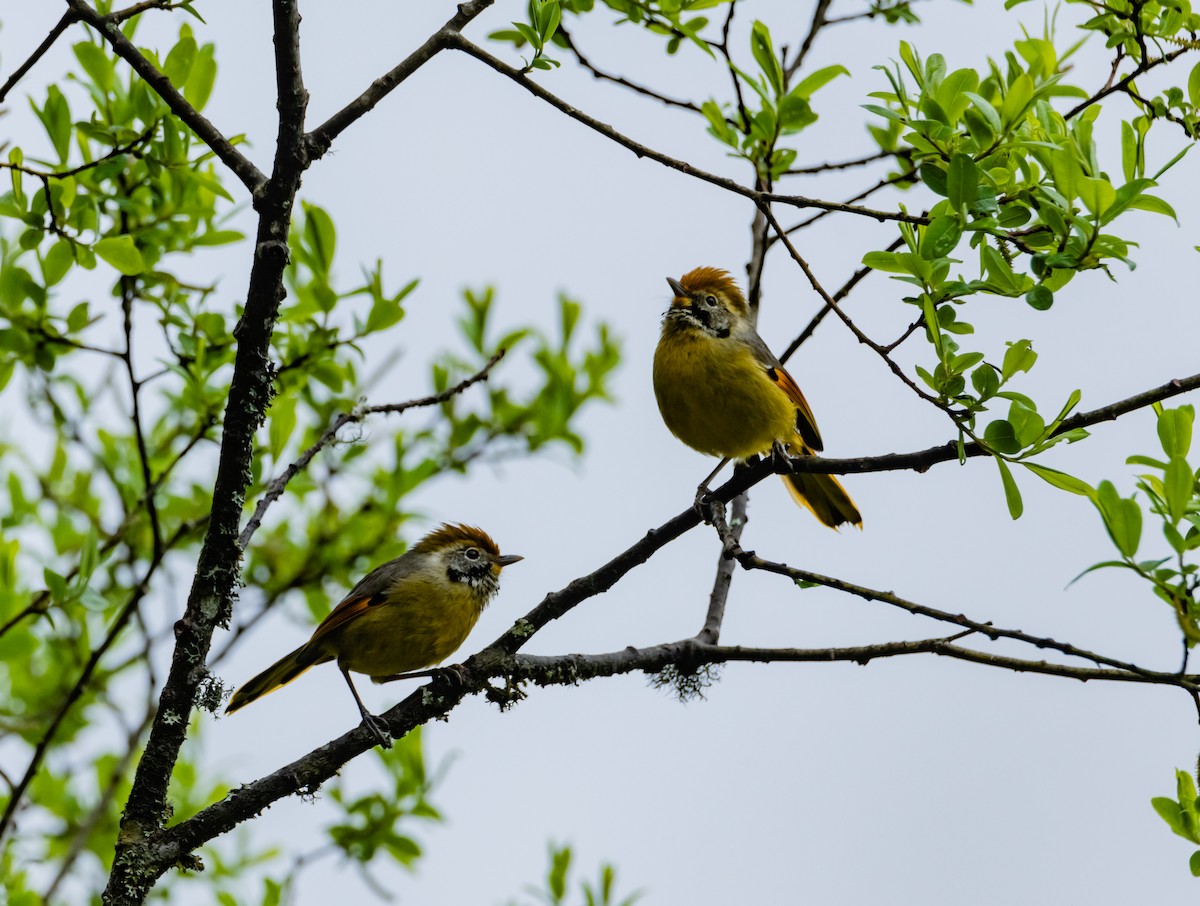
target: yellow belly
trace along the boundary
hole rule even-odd
[[[796,407],[782,390],[767,376],[765,368],[735,339],[714,337],[698,329],[668,329],[655,352],[652,379],[660,412],[669,430],[685,444],[703,453],[740,460],[769,451],[775,441],[792,444],[796,442]]]
[[[455,652],[466,639],[482,611],[483,599],[465,584],[456,583],[448,589],[445,582],[436,584],[410,576],[403,581],[403,591],[383,603],[373,606],[342,629],[336,641],[329,640],[342,653],[338,661],[352,671],[373,676],[383,676],[435,666]]]

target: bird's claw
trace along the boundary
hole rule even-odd
[[[707,485],[702,485],[697,487],[695,496],[693,506],[702,521],[706,523],[711,523],[711,516],[710,509],[714,502],[710,490]]]
[[[392,748],[393,744],[393,740],[386,722],[380,717],[368,713],[364,713],[363,718],[363,725],[376,739],[378,743],[383,749],[388,750]]]
[[[471,678],[467,667],[461,664],[452,664],[437,670],[436,680],[446,684],[452,692],[458,692],[468,685]]]
[[[770,456],[773,469],[777,474],[786,474],[791,472],[793,457],[783,444],[778,441],[774,441],[772,446]]]

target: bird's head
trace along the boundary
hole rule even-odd
[[[503,568],[523,559],[520,555],[502,555],[494,541],[481,529],[467,525],[446,523],[421,539],[413,548],[413,552],[430,555],[444,570],[450,582],[464,583],[472,589],[489,597],[497,592],[500,573]]]
[[[726,337],[749,315],[749,308],[743,295],[726,270],[709,267],[698,267],[685,274],[678,280],[666,278],[675,295],[665,317],[668,321],[703,330],[716,337]]]

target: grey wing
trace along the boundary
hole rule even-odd
[[[417,560],[411,551],[378,566],[361,579],[344,598],[343,602],[367,598],[370,604],[381,603],[387,591],[399,580],[417,571]]]

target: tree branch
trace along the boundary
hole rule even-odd
[[[580,66],[590,72],[595,79],[613,82],[634,92],[658,101],[665,105],[689,110],[696,113],[700,113],[700,107],[692,102],[675,99],[657,92],[619,76],[615,76],[598,68],[583,55],[565,28],[560,24],[555,34],[564,40],[567,48],[575,58]]]
[[[670,666],[693,671],[704,665],[737,662],[849,662],[863,664],[880,658],[929,653],[1010,669],[1076,679],[1147,683],[1177,686],[1192,691],[1200,687],[1200,676],[1152,671],[1076,667],[978,652],[952,643],[973,632],[969,630],[949,637],[839,648],[810,649],[721,646],[690,639],[639,649],[630,647],[611,653],[550,656],[514,655],[489,646],[456,669],[457,684],[437,680],[417,690],[383,715],[392,734],[397,737],[428,721],[445,716],[469,694],[481,692],[503,708],[525,697],[520,684],[571,685],[588,679],[634,672],[657,673]],[[152,848],[154,864],[168,867],[199,846],[239,825],[287,795],[311,794],[349,760],[372,747],[374,740],[364,728],[358,727],[267,776],[236,788],[228,796],[162,833]],[[505,688],[491,686],[488,679],[506,678]]]
[[[573,107],[529,78],[519,70],[505,63],[456,32],[446,36],[448,46],[460,50],[520,85],[536,97],[546,102],[566,115],[606,137],[640,157],[645,157],[680,172],[757,202],[772,201],[800,208],[813,208],[854,214],[881,221],[896,221],[923,224],[929,222],[927,218],[900,212],[887,212],[836,202],[831,202],[799,195],[784,195],[760,191],[742,185],[733,180],[707,172],[636,142],[613,128]]]
[[[921,398],[944,411],[942,404],[934,397],[922,390],[904,371],[879,344],[870,339],[841,309],[837,301],[826,292],[803,257],[799,253],[771,212],[769,206],[760,200],[758,206],[775,232],[777,238],[784,244],[794,261],[798,264],[813,288],[824,300],[826,308],[832,310],[846,325],[860,342],[878,354],[893,373],[907,386]]]
[[[98,32],[110,45],[167,104],[170,108],[229,168],[256,199],[264,191],[267,180],[263,173],[247,158],[206,118],[190,104],[161,71],[126,38],[115,21],[99,13],[84,0],[66,0],[74,18],[89,25]]]
[[[46,54],[56,41],[78,18],[73,11],[67,11],[53,27],[46,37],[33,52],[14,72],[0,88],[0,102],[4,101],[8,94],[42,57]]]
[[[176,645],[145,750],[140,758],[121,822],[113,865],[103,897],[107,905],[141,903],[158,876],[149,866],[148,842],[160,832],[167,812],[167,789],[206,670],[205,665],[215,626],[228,624],[238,580],[241,551],[237,541],[246,488],[250,482],[255,433],[263,421],[272,396],[270,340],[284,294],[283,275],[288,259],[287,239],[293,206],[306,160],[303,135],[306,94],[301,77],[298,42],[299,14],[295,0],[273,0],[279,123],[273,174],[255,198],[259,224],[244,312],[233,333],[238,342],[224,424],[209,522],[183,617],[175,625]],[[147,62],[135,49],[136,60]],[[67,0],[77,6],[82,0]]]
[[[322,157],[339,134],[372,109],[386,96],[413,73],[440,52],[451,45],[450,38],[492,4],[495,0],[470,0],[459,5],[455,14],[447,23],[394,68],[376,80],[362,93],[307,136],[306,143],[309,156],[314,161]]]
[[[779,357],[781,362],[785,364],[798,348],[812,336],[818,326],[831,311],[831,306],[823,305],[800,333],[788,346]],[[872,268],[864,266],[856,270],[852,276],[832,296],[833,301],[840,302],[846,298],[859,282],[872,272]],[[905,243],[901,236],[895,240],[887,247],[886,251],[895,251]]]

